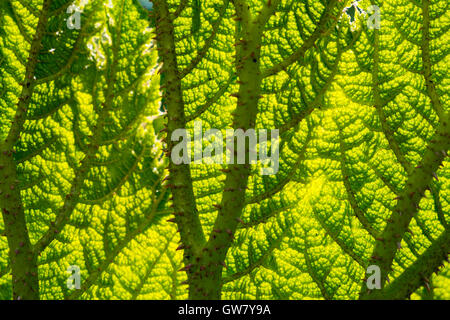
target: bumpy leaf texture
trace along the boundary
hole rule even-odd
[[[360,1],[351,20],[344,11],[352,2],[332,0],[210,0],[154,1],[155,19],[134,0],[86,1],[75,2],[80,12],[80,29],[68,27],[67,21],[77,10],[67,11],[73,2],[62,0],[6,0],[0,4],[0,208],[0,299],[21,298],[22,291],[33,299],[183,299],[189,296],[184,280],[191,278],[179,269],[189,272],[188,237],[177,219],[178,227],[166,220],[172,217],[170,193],[177,208],[177,194],[173,187],[163,188],[170,160],[162,151],[167,145],[158,133],[162,116],[168,110],[169,126],[174,103],[182,106],[185,127],[193,129],[195,121],[202,120],[203,130],[234,128],[249,100],[255,110],[254,129],[280,129],[280,163],[277,175],[260,175],[260,164],[250,168],[238,224],[234,230],[219,281],[222,299],[330,299],[385,298],[450,299],[450,281],[447,260],[449,250],[450,170],[447,154],[450,145],[448,56],[450,19],[447,0],[426,0]],[[192,164],[188,167],[195,211],[203,238],[212,240],[227,196],[230,177],[226,165]],[[240,60],[247,44],[257,43],[258,55],[245,57],[259,70],[258,96],[244,100],[246,84],[243,80],[248,63]],[[367,291],[365,279],[368,265],[380,265],[384,290]],[[367,27],[370,16],[365,10],[375,4],[381,9],[380,30]],[[69,266],[80,266],[81,289],[68,289]],[[179,85],[177,92],[169,91],[174,79]],[[164,49],[169,40],[175,52]],[[249,33],[251,23],[261,28]],[[158,20],[166,8],[169,17]],[[163,31],[173,28],[169,38]]]

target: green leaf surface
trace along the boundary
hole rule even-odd
[[[185,0],[155,0],[150,15],[134,0],[80,1],[80,29],[70,29],[67,24],[69,0],[10,0],[0,3],[0,209],[0,299],[450,299],[449,263],[450,173],[448,154],[450,146],[449,13],[446,0],[359,1],[350,13],[344,11],[352,1],[324,0]],[[280,129],[279,171],[273,175],[261,175],[261,165],[204,164],[174,165],[170,156],[175,144],[169,137],[179,127],[194,131],[194,123],[201,120],[203,129]],[[382,290],[368,290],[366,269],[371,265],[380,266]],[[376,4],[382,13],[380,29],[369,29],[367,9]],[[80,267],[81,289],[68,289],[69,266]]]

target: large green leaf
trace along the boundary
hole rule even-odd
[[[449,15],[445,0],[359,1],[350,18],[344,11],[352,1],[297,0],[155,0],[150,15],[135,0],[90,1],[83,7],[80,30],[67,28],[69,0],[8,0],[1,3],[0,44],[0,206],[2,211],[0,246],[0,298],[87,299],[170,299],[194,298],[253,299],[300,299],[417,298],[450,299],[447,258],[449,250],[450,172],[447,154],[450,144],[449,103]],[[169,137],[178,128],[192,129],[197,120],[207,129],[280,129],[279,171],[273,175],[260,175],[261,165],[174,164],[170,157],[175,144]],[[383,290],[368,290],[365,279],[368,265],[380,266]],[[80,266],[82,289],[67,289],[67,267]],[[369,29],[367,9],[376,4],[382,13],[380,29]]]

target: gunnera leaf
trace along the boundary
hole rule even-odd
[[[0,299],[441,299],[449,299],[450,292],[448,271],[450,194],[450,173],[448,155],[450,145],[448,55],[449,14],[444,0],[347,1],[329,0],[177,0],[134,1],[7,0],[0,3],[0,208]],[[172,160],[178,142],[172,139],[178,129],[186,129],[192,137],[216,128],[225,142],[226,130],[279,129],[279,146],[268,146],[278,165],[272,174],[261,174],[262,162],[241,164],[193,162],[177,164]],[[379,269],[380,289],[369,288],[367,279],[372,266]],[[211,145],[211,141],[191,142],[192,156]],[[249,160],[250,145],[244,150]]]

